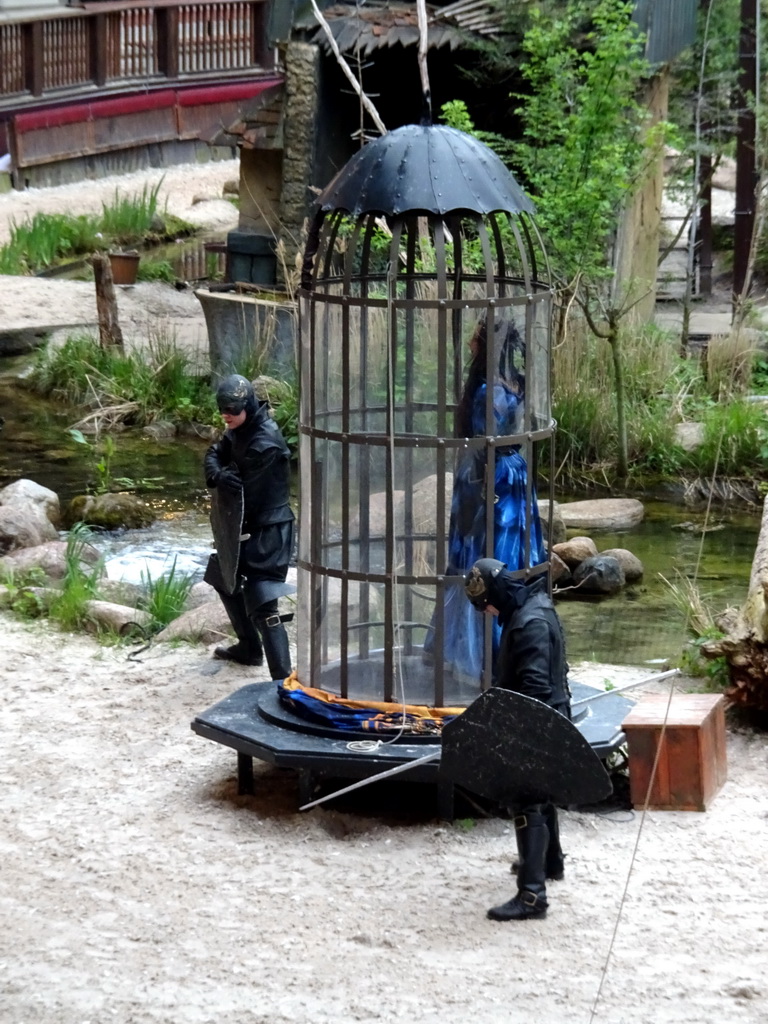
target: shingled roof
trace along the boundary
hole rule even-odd
[[[352,3],[338,3],[330,5],[323,12],[336,42],[342,52],[359,51],[364,57],[380,47],[405,46],[416,46],[419,41],[419,33],[417,9],[414,3],[395,3],[384,1],[379,3],[371,2],[362,7],[358,7]],[[432,5],[426,5],[430,21],[428,32],[428,45],[431,49],[446,46],[454,49],[466,41],[463,33],[452,23],[434,20],[439,10]],[[318,26],[314,16],[298,17],[295,27],[310,32],[309,40],[319,45],[328,53],[330,46],[324,30]]]
[[[491,0],[459,0],[434,12],[433,18],[437,21],[443,21],[452,22],[464,31],[486,36],[492,36],[499,33],[503,22],[503,14],[498,4]]]

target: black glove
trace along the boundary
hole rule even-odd
[[[216,486],[233,493],[237,493],[243,489],[243,483],[238,471],[235,467],[229,466],[222,469],[218,475],[216,481]]]

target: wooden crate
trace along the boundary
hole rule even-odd
[[[630,796],[634,808],[644,808],[665,717],[666,725],[655,777],[650,792],[648,807],[655,810],[691,810],[704,811],[726,780],[727,774],[724,705],[724,698],[719,694],[672,694],[671,702],[667,695],[652,695],[641,700],[624,719],[622,727],[627,737],[629,757]]]

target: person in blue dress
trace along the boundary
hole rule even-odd
[[[518,445],[496,447],[495,459],[493,551],[486,550],[486,491],[487,461],[485,448],[470,448],[461,456],[455,471],[448,541],[448,575],[464,576],[479,557],[492,557],[505,564],[509,570],[525,569],[526,526],[529,522],[530,548],[528,568],[546,560],[538,509],[534,492],[531,507],[527,507],[527,467]],[[492,395],[493,423],[486,424],[488,391],[487,376],[487,329],[485,316],[478,324],[469,343],[472,356],[463,393],[456,412],[456,436],[465,437],[514,435],[522,430],[525,385],[524,370],[524,344],[512,321],[497,322],[495,329],[498,357]],[[484,658],[484,617],[465,599],[460,586],[446,588],[444,631],[444,661],[456,680],[460,677],[478,681],[482,678]],[[502,630],[494,619],[493,634],[494,666]],[[424,650],[433,653],[434,638],[430,631]]]

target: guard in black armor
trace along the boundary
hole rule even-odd
[[[546,578],[541,575],[525,582],[513,577],[501,561],[484,557],[477,561],[465,578],[465,594],[478,610],[498,615],[502,630],[495,685],[537,699],[570,719],[570,692],[567,679],[568,668],[562,626],[548,592]],[[564,856],[560,845],[557,812],[554,804],[532,804],[508,809],[514,820],[518,858],[511,868],[517,876],[517,893],[511,900],[488,911],[488,917],[498,921],[519,920],[545,916],[548,907],[545,878],[561,880],[564,874]]]
[[[221,380],[216,393],[217,405],[227,428],[221,439],[207,450],[204,461],[205,482],[212,490],[212,518],[217,554],[212,556],[205,577],[219,593],[238,639],[233,646],[216,648],[214,656],[248,665],[261,665],[265,654],[272,679],[285,679],[291,672],[290,650],[284,622],[289,617],[278,614],[278,597],[293,590],[285,582],[293,546],[294,516],[289,506],[290,453],[278,426],[270,416],[267,402],[257,399],[251,382],[235,373]]]

